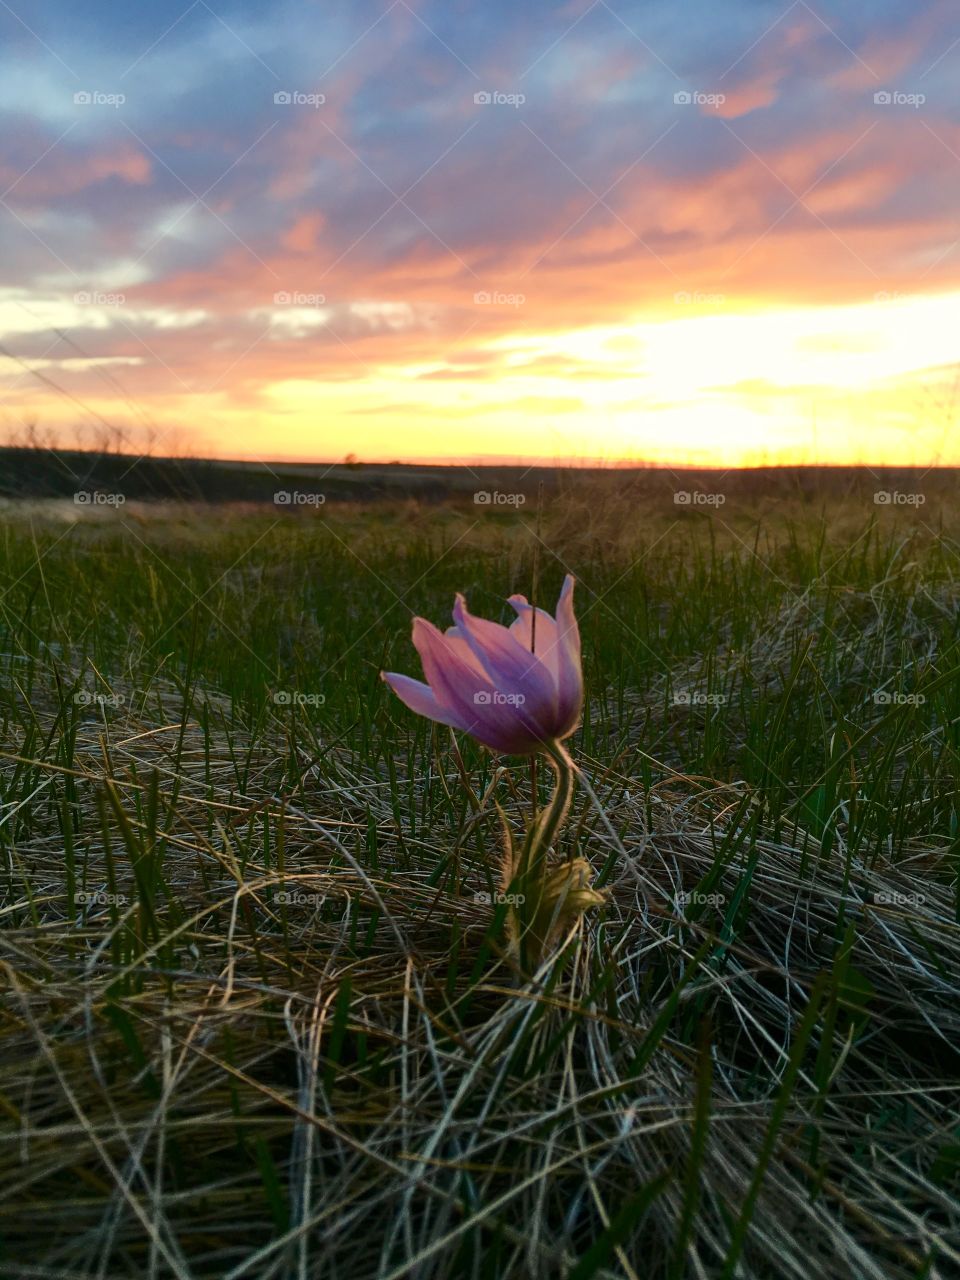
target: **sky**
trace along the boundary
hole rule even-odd
[[[806,463],[960,464],[955,418],[960,398],[960,11],[952,0],[847,0],[843,2],[543,0],[157,1],[0,0],[0,439],[49,441],[247,459],[545,460],[728,466]]]

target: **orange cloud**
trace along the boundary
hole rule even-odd
[[[21,176],[8,167],[0,169],[0,183],[14,187],[18,198],[43,199],[65,196],[93,186],[114,176],[129,184],[144,185],[150,181],[152,171],[149,158],[132,145],[122,144],[117,148],[84,155],[53,151],[32,169]]]
[[[324,226],[325,220],[322,214],[318,213],[302,215],[281,237],[281,243],[283,247],[296,253],[308,254],[316,249],[318,238]]]

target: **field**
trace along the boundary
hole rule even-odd
[[[666,474],[566,476],[521,506],[391,497],[302,508],[10,501],[0,514],[0,984],[0,1276],[76,1280],[89,1277],[480,1278],[948,1278],[960,1266],[960,629],[960,526],[954,472],[913,477],[907,490],[855,473],[716,480],[713,494]],[[570,748],[583,774],[557,857],[574,849],[593,864],[606,905],[585,915],[537,981],[518,976],[503,946],[504,907],[492,905],[502,833],[497,804],[518,828],[548,777],[410,713],[378,678],[382,669],[421,674],[409,636],[412,613],[445,625],[457,590],[480,616],[506,621],[505,597],[520,590],[552,610],[565,571],[575,573],[588,706]]]

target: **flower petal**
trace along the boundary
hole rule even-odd
[[[484,681],[488,681],[490,677],[479,660],[471,649],[460,628],[455,626],[446,628],[445,637],[460,657],[478,672]]]
[[[523,595],[517,594],[507,599],[519,616],[508,628],[526,651],[533,652],[548,669],[557,682],[559,671],[559,657],[557,645],[557,628],[555,619],[543,609],[534,609]],[[533,619],[535,613],[536,619],[535,635],[533,628]]]
[[[582,709],[583,699],[583,684],[580,635],[573,602],[574,578],[568,574],[564,580],[556,611],[556,622],[558,637],[558,709],[560,717],[566,726],[560,736],[565,736],[575,728]]]
[[[501,693],[523,698],[522,710],[530,723],[537,726],[542,737],[553,737],[557,703],[557,682],[537,656],[526,649],[505,626],[472,616],[467,609],[463,596],[458,594],[454,608],[454,616],[458,629],[489,676],[495,688]]]
[[[545,735],[540,726],[531,720],[526,707],[505,701],[501,691],[459,655],[455,646],[429,622],[417,617],[414,621],[413,639],[421,658],[425,674],[439,705],[449,714],[456,717],[461,727],[485,745],[508,754],[529,754],[539,748]]]
[[[416,713],[438,723],[461,729],[466,728],[452,712],[441,706],[429,685],[399,673],[382,672],[381,677],[406,706]]]

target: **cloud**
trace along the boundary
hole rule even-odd
[[[0,163],[0,184],[7,188],[7,199],[16,191],[17,204],[24,205],[57,201],[115,178],[126,184],[145,185],[151,181],[152,169],[149,157],[133,144],[122,144],[112,148],[95,149],[80,153],[69,153],[63,150],[51,156],[47,162],[18,171],[14,165]]]
[[[681,14],[664,0],[634,11],[616,4],[445,6],[433,0],[363,12],[342,3],[308,11],[290,2],[189,9],[172,27],[148,8],[126,8],[106,42],[68,5],[53,0],[37,30],[45,46],[21,31],[1,67],[0,236],[10,287],[45,320],[25,327],[18,307],[0,304],[0,326],[25,358],[58,360],[67,386],[96,375],[43,350],[65,329],[95,362],[126,361],[117,377],[146,403],[173,405],[190,392],[199,408],[278,404],[274,387],[337,389],[337,413],[364,414],[348,387],[380,404],[405,404],[414,384],[434,415],[440,404],[465,417],[464,386],[476,391],[468,416],[509,412],[480,393],[484,387],[530,380],[539,390],[506,397],[538,414],[616,378],[648,378],[649,350],[632,350],[638,325],[670,326],[713,314],[732,332],[739,318],[872,302],[878,292],[935,295],[960,288],[955,222],[960,126],[951,84],[959,57],[948,8],[938,1],[910,11],[891,0],[841,14],[733,3],[721,12],[698,2]],[[552,339],[596,330],[623,335],[627,353],[557,351]],[[924,108],[874,104],[876,88],[926,92]],[[78,87],[125,94],[117,107],[72,104]],[[739,370],[743,387],[769,384],[778,354],[757,352],[767,368]],[[120,306],[76,306],[74,294],[97,288],[125,295]],[[678,91],[723,97],[714,105],[674,101]],[[847,369],[858,370],[859,329],[846,349]],[[280,293],[315,301],[277,303]],[[710,344],[695,358],[713,366]],[[826,354],[842,359],[839,336]]]

